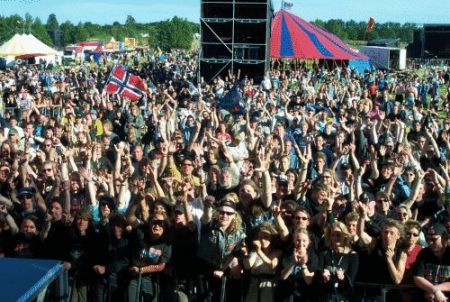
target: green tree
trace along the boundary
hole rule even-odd
[[[61,35],[62,36],[61,39],[62,45],[67,45],[75,43],[75,37],[76,27],[69,21],[65,21],[67,22],[62,23],[60,27]]]
[[[188,49],[191,47],[193,39],[193,35],[195,32],[187,19],[183,19],[178,17],[173,17],[172,19],[160,22],[157,26],[156,41],[157,45],[162,49],[167,50],[171,48],[177,48]]]
[[[31,27],[31,28],[33,35],[44,43],[50,46],[53,46],[53,44],[52,40],[47,31],[46,28],[41,21],[40,18],[36,17],[34,21]]]
[[[80,22],[76,27],[76,31],[74,35],[74,39],[76,42],[80,42],[85,41],[89,38],[89,34],[88,32],[84,26],[84,24]]]
[[[47,30],[50,31],[50,30],[54,31],[59,29],[59,23],[55,14],[51,13],[48,17],[46,25]]]

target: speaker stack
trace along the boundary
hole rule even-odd
[[[247,76],[256,80],[260,81],[270,66],[269,44],[273,11],[270,0],[201,0],[201,40],[200,63],[200,75],[206,82],[210,82],[219,76],[224,77],[230,72],[234,74],[241,69],[241,76]]]

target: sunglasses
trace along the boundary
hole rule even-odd
[[[377,202],[379,203],[384,202],[388,202],[388,200],[383,198],[384,199],[378,199]]]
[[[295,218],[294,216],[295,220],[300,221],[300,220],[305,221],[309,219],[308,217],[304,216],[295,216]]]
[[[231,216],[235,214],[235,212],[223,211],[219,211],[219,214],[222,215]]]
[[[152,220],[152,225],[157,226],[164,227],[164,220]]]
[[[419,233],[408,232],[407,231],[406,236],[411,237],[418,237],[419,235]]]
[[[342,238],[342,233],[340,232],[332,232],[331,235],[331,237],[334,237],[340,239],[338,238]]]

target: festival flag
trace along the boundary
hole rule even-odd
[[[239,114],[244,114],[245,112],[245,104],[242,98],[242,94],[239,90],[239,81],[236,81],[232,87],[220,100],[218,106],[221,110],[222,109],[226,110],[230,112],[234,115]]]
[[[366,32],[370,32],[372,31],[374,27],[375,21],[373,17],[370,17],[367,25]]]
[[[287,0],[283,1],[282,2],[282,9],[289,10],[291,10],[293,6],[293,2],[289,1],[285,1]]]
[[[119,66],[115,66],[113,69],[105,86],[106,92],[109,94],[118,94],[124,97],[126,97],[133,101],[139,100],[144,94],[147,89],[145,81],[138,76],[130,73]]]

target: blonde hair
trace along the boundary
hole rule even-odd
[[[351,248],[353,243],[353,237],[349,232],[346,225],[339,221],[337,221],[332,224],[328,225],[325,231],[324,236],[325,245],[329,248],[331,248],[331,233],[333,229],[338,228],[339,229],[341,233],[342,238],[341,236],[340,242],[346,247],[347,247]]]
[[[242,219],[239,213],[236,211],[233,218],[232,223],[231,221],[230,225],[225,232],[227,234],[236,233],[240,231],[243,231],[242,223]],[[217,211],[215,211],[214,216],[214,220],[217,220],[218,218],[219,212]]]

